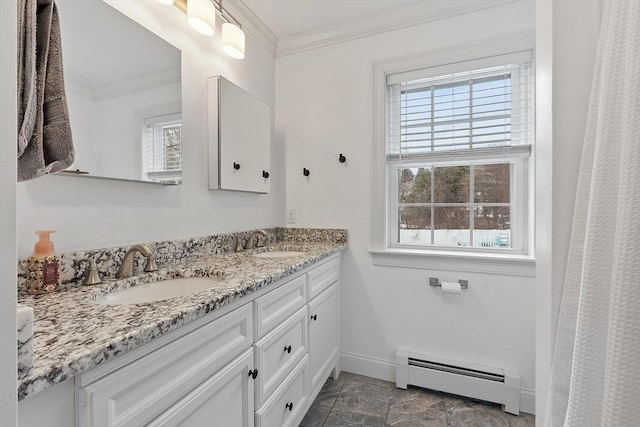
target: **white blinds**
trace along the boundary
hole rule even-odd
[[[453,156],[465,156],[478,157],[495,156],[497,151],[511,155],[527,155],[532,140],[533,112],[533,79],[530,62],[504,65],[434,76],[433,69],[417,70],[388,77],[388,161],[425,161]],[[499,60],[524,60],[526,56],[520,54]],[[478,61],[475,65],[487,65],[488,61]],[[461,68],[461,64],[454,64],[453,70]],[[417,79],[422,74],[430,77]],[[400,78],[415,78],[404,81]],[[443,72],[442,67],[434,71]]]
[[[180,172],[182,168],[181,155],[181,121],[180,114],[171,114],[157,117],[149,118],[145,120],[144,169],[150,179],[160,182],[173,179],[180,176]]]

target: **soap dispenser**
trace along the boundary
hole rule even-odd
[[[33,254],[29,258],[27,264],[27,274],[26,285],[27,293],[35,295],[44,294],[54,292],[60,283],[60,262],[59,258],[54,252],[54,248],[53,244],[50,240],[50,234],[55,232],[54,230],[36,231],[39,236],[39,240],[35,245]]]

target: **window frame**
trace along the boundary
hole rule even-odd
[[[528,160],[523,162],[522,178],[517,186],[524,187],[522,194],[523,225],[521,229],[524,234],[522,241],[522,251],[509,250],[507,254],[491,249],[465,247],[442,250],[438,247],[397,248],[389,245],[389,203],[388,194],[389,186],[387,158],[387,80],[389,76],[426,69],[438,70],[438,75],[446,74],[447,67],[464,65],[465,62],[482,62],[488,68],[495,65],[495,58],[504,55],[527,52],[532,56],[536,34],[526,31],[503,37],[486,39],[438,50],[433,50],[409,57],[374,63],[374,141],[372,199],[370,238],[370,254],[375,265],[381,265],[417,268],[432,268],[436,265],[445,265],[455,259],[464,260],[470,271],[492,271],[496,269],[527,276],[535,275],[535,263],[533,243],[533,218],[534,184],[533,175],[535,160],[533,147],[529,148],[531,153]],[[436,264],[429,267],[420,259],[433,260]],[[471,70],[483,67],[464,67]],[[535,70],[535,64],[532,60],[532,70]]]
[[[528,158],[521,156],[510,156],[468,160],[447,160],[433,161],[429,163],[423,162],[408,162],[404,163],[392,162],[387,162],[388,191],[387,204],[388,232],[388,248],[395,249],[427,250],[444,251],[514,254],[524,254],[527,246],[527,199],[526,195],[528,168]],[[398,167],[407,168],[432,167],[465,166],[470,165],[497,164],[499,163],[512,163],[510,178],[510,200],[511,232],[512,248],[485,248],[473,246],[462,246],[458,247],[441,245],[414,245],[397,242],[391,237],[399,234],[399,213],[398,174],[394,172]],[[473,195],[471,193],[469,203],[449,204],[462,207],[469,206],[470,217],[473,215],[473,207],[486,204],[472,202]],[[440,204],[432,201],[425,205],[435,205]],[[473,172],[469,178],[473,184]],[[469,233],[474,233],[472,226]]]

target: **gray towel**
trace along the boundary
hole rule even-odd
[[[35,178],[67,168],[73,163],[75,154],[73,146],[66,99],[65,95],[59,17],[54,0],[18,0],[18,136],[18,182]]]

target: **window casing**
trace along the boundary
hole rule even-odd
[[[387,139],[386,162],[387,190],[387,244],[389,248],[454,250],[526,253],[528,160],[532,144],[533,85],[529,53],[504,56],[504,65],[476,69],[473,61],[457,66],[457,72],[434,75],[434,69],[387,75]]]

